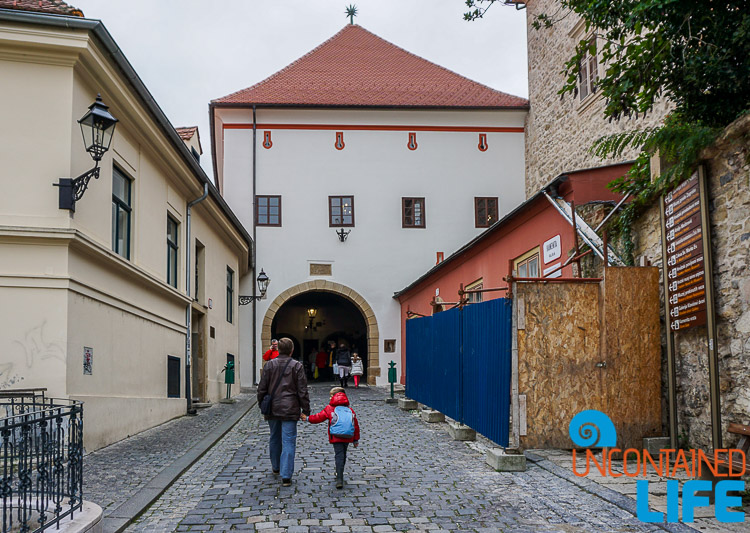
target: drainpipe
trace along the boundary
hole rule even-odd
[[[189,302],[186,307],[186,332],[185,355],[185,367],[187,415],[195,415],[196,411],[192,405],[191,382],[191,310],[192,302]],[[208,194],[208,184],[204,182],[204,192],[200,197],[188,203],[186,213],[186,294],[190,299],[191,291],[190,287],[191,275],[191,207],[205,200]]]
[[[252,304],[252,351],[253,385],[257,385],[257,329],[256,325],[257,299],[253,297]],[[253,214],[254,220],[256,215],[255,211],[257,207],[255,202],[256,194],[256,145],[257,135],[256,106],[253,104],[253,143],[252,152],[253,156],[252,177],[252,195]],[[256,251],[257,247],[256,232],[256,226],[253,222],[252,233],[252,257],[253,275],[255,278],[255,270],[257,267],[257,256]],[[256,284],[254,279],[252,280],[253,292],[254,297],[256,294]]]

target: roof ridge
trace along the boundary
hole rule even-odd
[[[225,96],[211,100],[211,104],[232,105],[264,104],[328,106],[388,106],[403,107],[484,108],[503,109],[528,108],[528,99],[502,91],[471,79],[403,48],[357,24],[347,24],[332,36],[281,69],[251,86],[233,92]]]
[[[291,68],[306,58],[331,41],[345,31],[351,24],[350,23],[336,33],[314,48],[279,70],[269,76],[249,87],[245,88],[239,90],[219,98],[210,101],[213,103],[222,101],[240,93],[252,90],[278,76]]]

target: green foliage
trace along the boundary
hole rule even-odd
[[[632,224],[654,201],[681,182],[690,177],[699,158],[701,151],[712,144],[720,133],[721,128],[686,123],[680,120],[676,113],[666,117],[663,126],[614,134],[602,137],[595,142],[591,149],[592,153],[603,158],[616,158],[621,156],[624,150],[630,147],[639,149],[640,153],[627,174],[611,182],[608,186],[614,191],[632,196],[632,200],[622,209],[619,215],[612,223],[614,234],[622,236],[624,243],[625,260],[629,264],[633,264]],[[658,177],[651,181],[650,166],[650,156],[658,149],[662,158],[670,164]]]
[[[613,190],[633,195],[633,199],[614,223],[625,241],[628,254],[632,262],[631,226],[637,216],[659,196],[690,176],[702,150],[713,142],[720,131],[750,107],[750,0],[617,0],[558,0],[556,12],[538,14],[531,25],[538,30],[551,27],[573,12],[585,22],[584,39],[577,43],[573,56],[561,66],[564,80],[558,93],[577,95],[581,68],[590,55],[595,55],[602,68],[595,87],[605,100],[604,117],[611,121],[650,113],[660,98],[666,98],[673,104],[674,112],[661,127],[616,134],[600,138],[591,149],[593,153],[603,158],[620,158],[627,147],[642,150],[629,173],[610,185]],[[649,167],[649,155],[657,151],[673,165],[651,183]],[[470,11],[463,15],[466,20],[480,19],[497,0],[465,0]]]
[[[617,120],[624,116],[637,116],[650,112],[658,98],[665,97],[672,101],[686,122],[715,126],[726,126],[748,107],[750,100],[750,0],[620,0],[613,2],[606,0],[559,0],[557,12],[538,14],[532,24],[536,29],[549,28],[571,13],[575,13],[586,22],[585,38],[578,43],[574,55],[562,66],[565,79],[560,94],[577,93],[580,66],[587,55],[596,52],[606,70],[596,84],[606,100],[605,117]],[[469,11],[464,14],[466,21],[480,19],[497,0],[464,0]]]

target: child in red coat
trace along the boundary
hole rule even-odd
[[[336,387],[330,390],[331,401],[322,411],[316,414],[312,414],[308,417],[308,421],[313,424],[320,423],[328,419],[328,428],[329,442],[333,445],[335,454],[336,474],[336,485],[337,489],[342,489],[344,484],[343,477],[348,444],[353,442],[356,448],[360,437],[359,425],[355,414],[349,407],[349,401],[343,388]],[[336,425],[337,421],[341,418],[343,423],[348,415],[346,409],[336,411],[337,407],[349,408],[351,415],[353,429],[352,436],[331,434],[331,427]]]

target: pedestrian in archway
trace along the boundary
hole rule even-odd
[[[351,353],[345,344],[341,343],[336,354],[336,361],[338,366],[340,383],[343,388],[348,387],[348,382],[351,371],[352,363]]]
[[[283,487],[291,485],[291,478],[294,472],[294,460],[296,449],[297,421],[306,420],[310,412],[309,397],[303,364],[291,358],[294,348],[293,340],[285,337],[278,341],[279,356],[267,363],[262,374],[257,393],[258,404],[261,405],[266,395],[271,395],[271,408],[269,414],[264,415],[270,428],[269,450],[273,475],[281,475]]]
[[[316,368],[314,371],[314,378],[316,381],[324,379],[324,375],[328,362],[329,356],[322,345],[319,352],[318,352],[315,360]]]
[[[351,373],[354,379],[355,388],[358,388],[360,378],[363,374],[363,363],[356,350],[352,352],[352,364]]]
[[[278,346],[278,342],[276,339],[272,339],[271,344],[268,350],[264,353],[263,357],[263,361],[267,362],[274,359],[278,357],[279,353]]]

